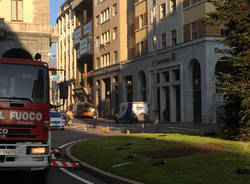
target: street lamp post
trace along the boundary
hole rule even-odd
[[[157,82],[157,69],[156,52],[157,43],[156,34],[156,0],[153,0],[153,64],[154,70],[153,74],[154,78],[154,89],[153,93],[154,97],[153,117],[154,123],[154,127],[156,130],[156,125],[157,125],[159,121],[159,117],[158,112],[159,111],[158,106],[158,99]]]

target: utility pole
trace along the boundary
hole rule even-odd
[[[157,81],[157,69],[156,52],[157,46],[156,29],[156,0],[153,0],[153,64],[154,70],[153,75],[154,81],[153,79],[154,85],[154,89],[153,93],[154,99],[153,113],[154,127],[156,130],[156,127],[159,121],[159,117],[158,112],[159,111],[158,106],[158,98]]]

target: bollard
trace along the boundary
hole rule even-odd
[[[95,118],[93,122],[93,128],[96,128],[97,120],[97,118]]]
[[[84,129],[85,134],[87,131],[87,126],[85,124]]]
[[[144,121],[141,122],[142,128],[142,133],[144,133],[145,123]]]
[[[106,129],[106,133],[107,133],[111,132],[109,130],[109,125],[107,123]]]

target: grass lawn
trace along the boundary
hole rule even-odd
[[[109,172],[148,184],[250,184],[250,174],[236,174],[232,172],[232,168],[239,167],[250,169],[250,142],[238,142],[225,140],[218,138],[205,137],[200,135],[170,134],[156,134],[152,133],[148,134],[144,134],[135,134],[116,136],[107,136],[80,142],[72,147],[72,154],[77,158],[83,161]],[[111,167],[118,164],[126,163],[131,162],[130,164],[117,167]]]

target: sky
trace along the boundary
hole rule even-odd
[[[56,21],[60,6],[66,1],[64,0],[50,0],[50,25],[52,26],[56,26]],[[50,50],[50,51],[52,54],[56,54],[56,44],[52,44],[52,46]],[[51,64],[54,68],[55,67],[56,59],[51,57]]]

